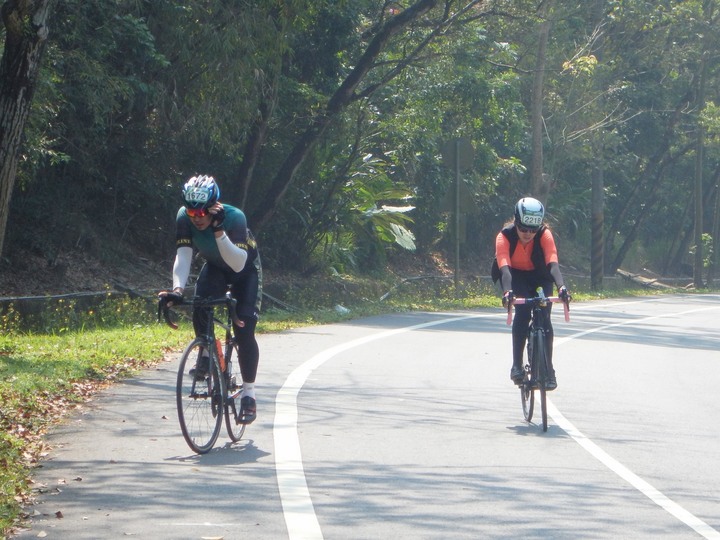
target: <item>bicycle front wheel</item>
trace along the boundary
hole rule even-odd
[[[530,372],[530,370],[526,368],[524,377],[522,382],[519,386],[521,395],[521,399],[524,417],[527,422],[531,422],[534,411],[534,391],[532,387],[532,382]]]
[[[546,383],[548,375],[547,356],[547,352],[545,335],[542,331],[535,334],[534,355],[534,363],[537,367],[537,378],[540,397],[542,424],[543,431],[546,432],[548,428],[547,412]]]
[[[211,450],[218,438],[223,417],[225,386],[212,348],[208,348],[204,340],[197,338],[191,342],[183,353],[177,375],[176,398],[178,417],[183,436],[191,449],[198,454],[204,454]]]
[[[233,340],[226,349],[225,357],[226,361],[226,369],[235,373],[226,377],[227,394],[227,398],[225,402],[225,422],[228,435],[232,442],[238,442],[242,437],[244,433],[246,424],[237,424],[238,413],[240,412],[240,405],[242,392],[241,383],[238,379],[240,376],[239,347]]]

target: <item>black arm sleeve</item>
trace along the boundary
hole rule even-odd
[[[548,265],[548,269],[556,285],[557,289],[560,289],[564,284],[564,280],[559,267],[558,263],[553,262]]]
[[[501,276],[501,284],[503,292],[507,291],[512,289],[512,276],[509,265],[506,265],[500,268]]]

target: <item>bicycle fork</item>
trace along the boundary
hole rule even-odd
[[[545,331],[541,328],[533,328],[529,334],[527,343],[528,369],[530,373],[532,384],[536,387],[540,384],[544,385],[548,377],[547,352],[545,345]]]

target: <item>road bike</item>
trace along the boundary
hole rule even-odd
[[[549,322],[549,314],[545,307],[550,303],[563,303],[565,320],[569,322],[569,303],[559,297],[546,297],[542,288],[538,287],[537,292],[539,296],[530,298],[515,298],[508,306],[507,324],[512,325],[512,305],[519,304],[529,305],[531,309],[531,320],[528,328],[527,343],[527,355],[524,367],[524,375],[522,380],[519,384],[524,417],[527,422],[531,422],[534,413],[535,397],[535,390],[539,392],[541,411],[542,428],[545,433],[548,427],[547,416],[546,386],[549,371],[548,360],[550,352],[546,334]]]
[[[209,316],[205,333],[193,339],[183,351],[177,373],[176,398],[178,418],[184,439],[192,450],[199,454],[207,453],[213,448],[219,436],[224,418],[227,432],[231,442],[238,442],[242,437],[247,424],[240,422],[242,388],[236,382],[235,373],[240,373],[239,348],[232,331],[232,324],[242,325],[236,314],[236,301],[228,292],[225,297],[214,299],[196,297],[183,305],[194,308],[211,308],[224,305],[227,317],[225,322],[213,316]],[[158,321],[162,313],[166,323],[174,329],[178,328],[171,316],[171,311],[161,299],[158,304]],[[215,335],[216,324],[225,330],[224,344]]]

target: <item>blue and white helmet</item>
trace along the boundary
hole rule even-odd
[[[544,216],[544,208],[541,202],[536,199],[528,197],[526,197],[519,200],[515,207],[514,218],[515,224],[525,228],[536,230],[540,228],[543,222]]]
[[[220,194],[220,190],[215,180],[212,176],[202,175],[191,177],[185,184],[182,191],[182,197],[186,207],[194,209],[207,209],[218,201]]]

